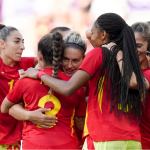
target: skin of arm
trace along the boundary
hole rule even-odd
[[[84,127],[85,119],[85,117],[76,117],[74,118],[76,127],[80,130],[83,131]]]
[[[82,87],[91,77],[91,75],[85,71],[81,70],[78,70],[70,79],[69,81],[65,81],[56,79],[48,75],[43,75],[41,78],[41,79],[45,84],[46,82],[46,85],[50,87],[55,91],[58,93],[59,93],[68,97],[75,93],[78,89]]]
[[[57,92],[61,94],[69,97],[70,96],[81,87],[91,78],[91,75],[86,72],[82,70],[78,70],[75,74],[78,73],[77,74],[77,76],[75,75],[75,77],[74,76],[74,75],[73,75],[69,81],[66,81],[56,79],[48,75],[43,75],[41,79],[41,80],[53,89],[51,86],[51,83],[49,83],[50,80],[54,80],[53,85],[54,83],[54,88],[56,89],[58,85],[58,89],[59,90],[54,90]],[[38,70],[34,68],[29,68],[24,74],[21,78],[28,77],[32,78],[37,79],[37,74],[39,70]],[[78,119],[75,120],[78,120],[77,122],[76,122],[79,129],[82,130],[83,130],[84,123],[84,119],[86,118],[81,118],[81,123],[79,123],[79,120]],[[73,88],[69,87],[70,84],[71,86],[74,83],[77,85]],[[82,79],[78,80],[73,79],[76,78],[80,77],[79,76],[83,78],[84,79],[80,80]],[[22,112],[23,114],[23,111],[27,111],[26,110],[22,110]],[[12,107],[16,107],[15,105]],[[31,119],[29,120],[33,122]],[[85,75],[86,77],[86,78],[84,77]],[[68,82],[70,81],[71,79],[71,82]],[[65,83],[65,88],[64,86]],[[42,115],[41,118],[42,120]],[[24,119],[23,117],[22,120]],[[80,86],[79,84],[80,82]],[[56,83],[57,85],[55,85]],[[45,81],[47,82],[44,82]],[[42,123],[41,124],[42,126]]]
[[[30,121],[35,124],[42,127],[43,128],[50,128],[50,126],[55,126],[57,121],[57,118],[52,116],[49,116],[42,113],[44,113],[49,111],[51,110],[46,108],[42,108],[32,111],[28,111],[24,109],[24,104],[22,103],[18,103],[20,104],[16,104],[12,106],[9,110],[9,115],[10,115],[16,119],[19,120],[24,120],[28,121],[26,120]]]
[[[71,78],[69,81],[64,81],[56,79],[46,74],[41,76],[41,80],[45,83],[55,91],[57,91],[56,92],[69,97],[70,96],[74,93],[88,81],[91,77],[91,75],[87,73],[88,72],[82,70],[78,70]],[[37,76],[38,70],[33,68],[29,68],[21,78],[28,77],[32,78],[37,79]],[[129,86],[132,89],[138,89],[136,77],[134,72],[133,71],[131,78]],[[123,55],[122,51],[119,51],[117,55],[116,54],[116,59],[118,63],[120,70],[120,71],[123,75],[122,68],[122,61]],[[146,87],[148,90],[150,87],[150,85],[147,79],[145,77],[145,81]]]
[[[1,113],[8,113],[9,109],[13,104],[14,106],[14,103],[10,102],[7,98],[6,96],[3,102],[2,101],[1,109]]]
[[[58,93],[59,93],[68,97],[75,93],[78,89],[82,87],[91,77],[91,75],[85,71],[83,70],[79,70],[69,79],[71,80],[65,81],[57,79],[54,78],[46,74],[41,76],[41,80],[48,86],[52,88],[52,89]],[[27,77],[35,79],[39,79],[37,78],[37,74],[39,70],[38,70],[34,68],[29,68],[29,70],[28,68],[26,72],[25,70],[23,77],[22,75],[20,79]]]
[[[132,89],[136,89],[137,91],[138,87],[137,81],[134,71],[131,76],[130,83],[129,82],[129,87]],[[121,74],[123,75],[122,64],[123,52],[121,51],[119,51],[116,56],[116,59],[118,63]],[[144,77],[146,86],[147,90],[148,89],[150,88],[150,85],[147,79]]]

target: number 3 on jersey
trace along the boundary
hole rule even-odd
[[[13,86],[14,80],[10,80],[12,81],[8,82],[8,86],[9,84],[10,86],[9,92],[11,90]]]

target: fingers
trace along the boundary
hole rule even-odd
[[[42,122],[49,123],[54,123],[54,124],[58,122],[58,121],[57,117],[51,116],[50,116],[43,114],[42,120],[44,121]]]
[[[87,39],[90,39],[91,37],[91,30],[90,29],[86,31],[86,35]]]
[[[51,110],[51,108],[40,108],[39,111],[43,112],[47,112]]]
[[[23,79],[23,78],[27,77],[27,74],[25,73],[22,75],[21,75],[19,79]]]
[[[44,118],[46,119],[57,120],[57,117],[53,116],[50,116],[43,114],[45,117]],[[51,108],[40,108],[39,111],[43,113],[43,112],[47,112],[51,110]]]
[[[56,120],[48,120],[48,121],[44,119],[40,120],[37,120],[31,121],[38,126],[42,127],[43,128],[51,128],[57,125],[55,124],[57,123]]]
[[[37,125],[40,126],[42,128],[47,128],[45,129],[53,128],[55,126],[43,125]]]
[[[39,121],[36,121],[36,124],[42,126],[42,125],[47,126],[50,128],[51,127],[52,127],[56,126],[56,122],[55,121],[51,122],[53,121],[49,122],[44,120],[42,121],[43,120]]]

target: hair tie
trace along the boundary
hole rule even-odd
[[[71,45],[71,44],[79,46],[85,53],[86,49],[85,49],[78,44],[77,43],[73,43],[69,42],[71,43],[65,43],[65,45]]]

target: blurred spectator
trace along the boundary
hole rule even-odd
[[[148,20],[148,12],[150,12],[150,0],[92,0],[36,0],[7,0],[0,0],[0,11],[1,9],[1,4],[3,1],[2,12],[0,18],[4,24],[14,26],[18,28],[23,35],[25,41],[25,45],[26,49],[23,53],[23,56],[35,56],[37,48],[37,42],[44,34],[48,33],[53,28],[57,26],[67,26],[73,30],[77,30],[81,35],[87,42],[87,52],[93,48],[86,39],[85,35],[85,31],[91,27],[93,21],[101,14],[108,12],[113,12],[118,14],[124,18],[129,24],[138,21]]]

